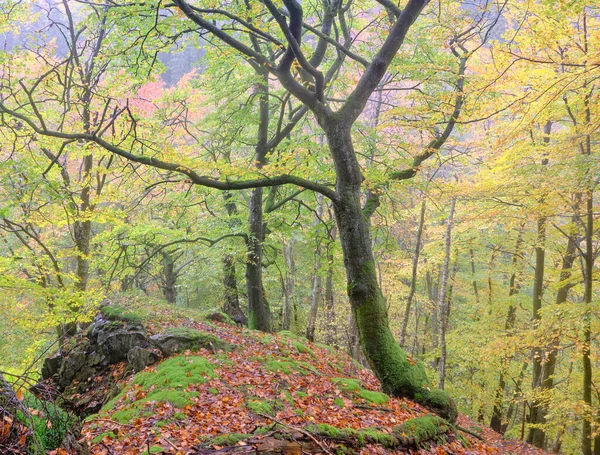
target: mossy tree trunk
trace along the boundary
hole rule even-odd
[[[371,243],[370,221],[363,213],[361,198],[362,175],[354,151],[349,125],[333,121],[323,122],[330,150],[336,164],[337,178],[336,187],[338,198],[334,203],[334,210],[342,248],[347,281],[347,291],[353,315],[357,325],[360,342],[367,360],[381,384],[384,392],[394,396],[415,398],[422,401],[428,401],[427,380],[424,368],[420,363],[411,360],[395,339],[390,329],[386,302],[379,286]],[[448,397],[436,394],[436,399],[428,402],[440,413],[450,418],[456,418],[454,405]]]
[[[248,327],[266,332],[271,332],[271,312],[265,294],[262,277],[262,267],[263,245],[265,234],[265,229],[263,217],[263,188],[256,188],[252,190],[249,205],[249,219],[248,256],[246,264],[246,280],[248,300]],[[269,118],[269,90],[268,73],[264,71],[257,71],[261,81],[256,86],[256,90],[259,95],[259,123],[255,150],[257,167],[261,168],[267,162]]]

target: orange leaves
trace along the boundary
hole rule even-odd
[[[187,320],[186,325],[211,334],[239,348],[228,353],[203,350],[199,353],[185,352],[184,357],[200,354],[215,365],[215,376],[200,384],[190,384],[184,392],[194,394],[189,403],[180,409],[169,402],[144,402],[148,390],[134,385],[124,399],[116,403],[106,418],[93,421],[95,426],[88,424],[84,427],[84,433],[91,444],[91,454],[110,454],[102,447],[109,447],[112,453],[126,454],[141,453],[149,446],[162,447],[165,453],[174,454],[196,453],[198,447],[210,447],[213,451],[232,446],[269,444],[269,436],[254,433],[259,428],[268,428],[275,420],[291,427],[302,428],[312,424],[325,424],[340,428],[364,429],[374,427],[387,431],[410,418],[423,414],[424,410],[407,399],[390,399],[384,408],[371,404],[355,394],[340,389],[333,379],[341,376],[358,378],[365,389],[376,391],[380,386],[370,370],[357,370],[354,363],[346,357],[294,338],[263,334],[220,325],[211,326]],[[471,441],[474,445],[467,451],[459,441],[447,442],[442,446],[409,453],[416,455],[445,453],[479,455],[509,453],[503,450],[497,436],[485,434],[490,443]],[[115,422],[115,414],[128,408],[133,399],[141,401],[138,415],[129,422]],[[360,451],[364,455],[385,455],[407,453],[403,451],[392,452],[380,446],[367,446]],[[247,439],[231,439],[212,440],[217,436],[236,434],[248,435]],[[468,427],[474,425],[463,418],[461,425]],[[524,452],[510,448],[515,454]]]
[[[13,419],[9,416],[4,414],[3,418],[2,425],[0,428],[0,438],[4,438],[5,437],[9,434],[13,424]]]

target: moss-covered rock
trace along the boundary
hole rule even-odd
[[[117,322],[119,321],[131,324],[143,324],[143,316],[133,310],[117,305],[106,305],[100,308],[100,314],[108,320]]]
[[[427,442],[440,442],[444,440],[451,428],[447,421],[437,416],[431,415],[427,415],[407,420],[406,422],[393,428],[393,432],[402,445],[418,447]]]
[[[215,351],[218,350],[224,350],[229,351],[233,350],[233,346],[219,339],[213,335],[193,329],[184,327],[170,328],[165,332],[151,337],[152,342],[159,346],[162,351],[167,355],[171,355],[189,350],[207,349]]]

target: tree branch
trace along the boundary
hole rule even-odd
[[[291,184],[312,190],[322,194],[333,201],[337,201],[337,193],[327,185],[318,183],[299,177],[287,174],[241,181],[220,180],[200,175],[188,167],[177,163],[167,162],[156,158],[134,154],[115,145],[93,134],[85,133],[67,133],[40,128],[28,117],[10,109],[0,102],[0,111],[21,120],[37,133],[44,136],[72,140],[82,140],[94,142],[108,151],[131,161],[160,169],[179,173],[187,176],[193,184],[223,190],[237,190]]]

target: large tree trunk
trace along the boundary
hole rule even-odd
[[[383,391],[393,396],[414,398],[422,403],[430,406],[442,415],[453,421],[456,417],[456,409],[450,397],[441,391],[430,392],[427,388],[427,379],[424,368],[420,363],[412,361],[394,338],[389,326],[387,306],[378,284],[374,258],[372,252],[369,221],[363,214],[361,203],[361,188],[362,176],[353,148],[349,127],[334,123],[325,128],[330,149],[336,163],[338,199],[334,202],[334,207],[344,259],[344,263],[347,277],[348,295],[364,353],[370,366],[381,383]]]
[[[246,319],[240,307],[237,285],[235,263],[233,254],[227,252],[222,259],[223,267],[223,281],[224,293],[223,312],[232,317]]]
[[[250,198],[250,208],[249,225],[250,235],[248,241],[248,258],[246,264],[246,278],[248,301],[248,327],[267,332],[271,331],[271,318],[270,309],[265,295],[262,277],[262,243],[264,239],[263,210],[262,211],[263,188],[258,188],[253,190]]]
[[[162,288],[163,294],[168,303],[175,304],[177,299],[177,291],[176,286],[177,274],[175,268],[175,262],[172,256],[167,252],[162,251],[162,256],[164,279],[164,285]]]
[[[223,266],[224,301],[222,311],[232,317],[239,318],[246,322],[246,318],[241,309],[239,299],[237,284],[237,275],[233,253],[226,253],[222,260]],[[229,219],[228,223],[231,228],[236,228],[240,224],[239,220],[235,218],[238,214],[237,207],[230,192],[224,192],[223,195],[227,212]]]
[[[264,239],[263,200],[263,188],[255,188],[251,194],[249,208],[249,223],[248,256],[246,266],[246,278],[248,301],[248,327],[267,332],[271,331],[271,312],[265,294],[262,277],[262,246]],[[266,163],[268,148],[269,106],[269,90],[268,74],[265,70],[258,73],[261,79],[257,86],[257,91],[260,95],[259,110],[260,120],[257,137],[257,144],[255,150],[257,167],[261,168]]]

